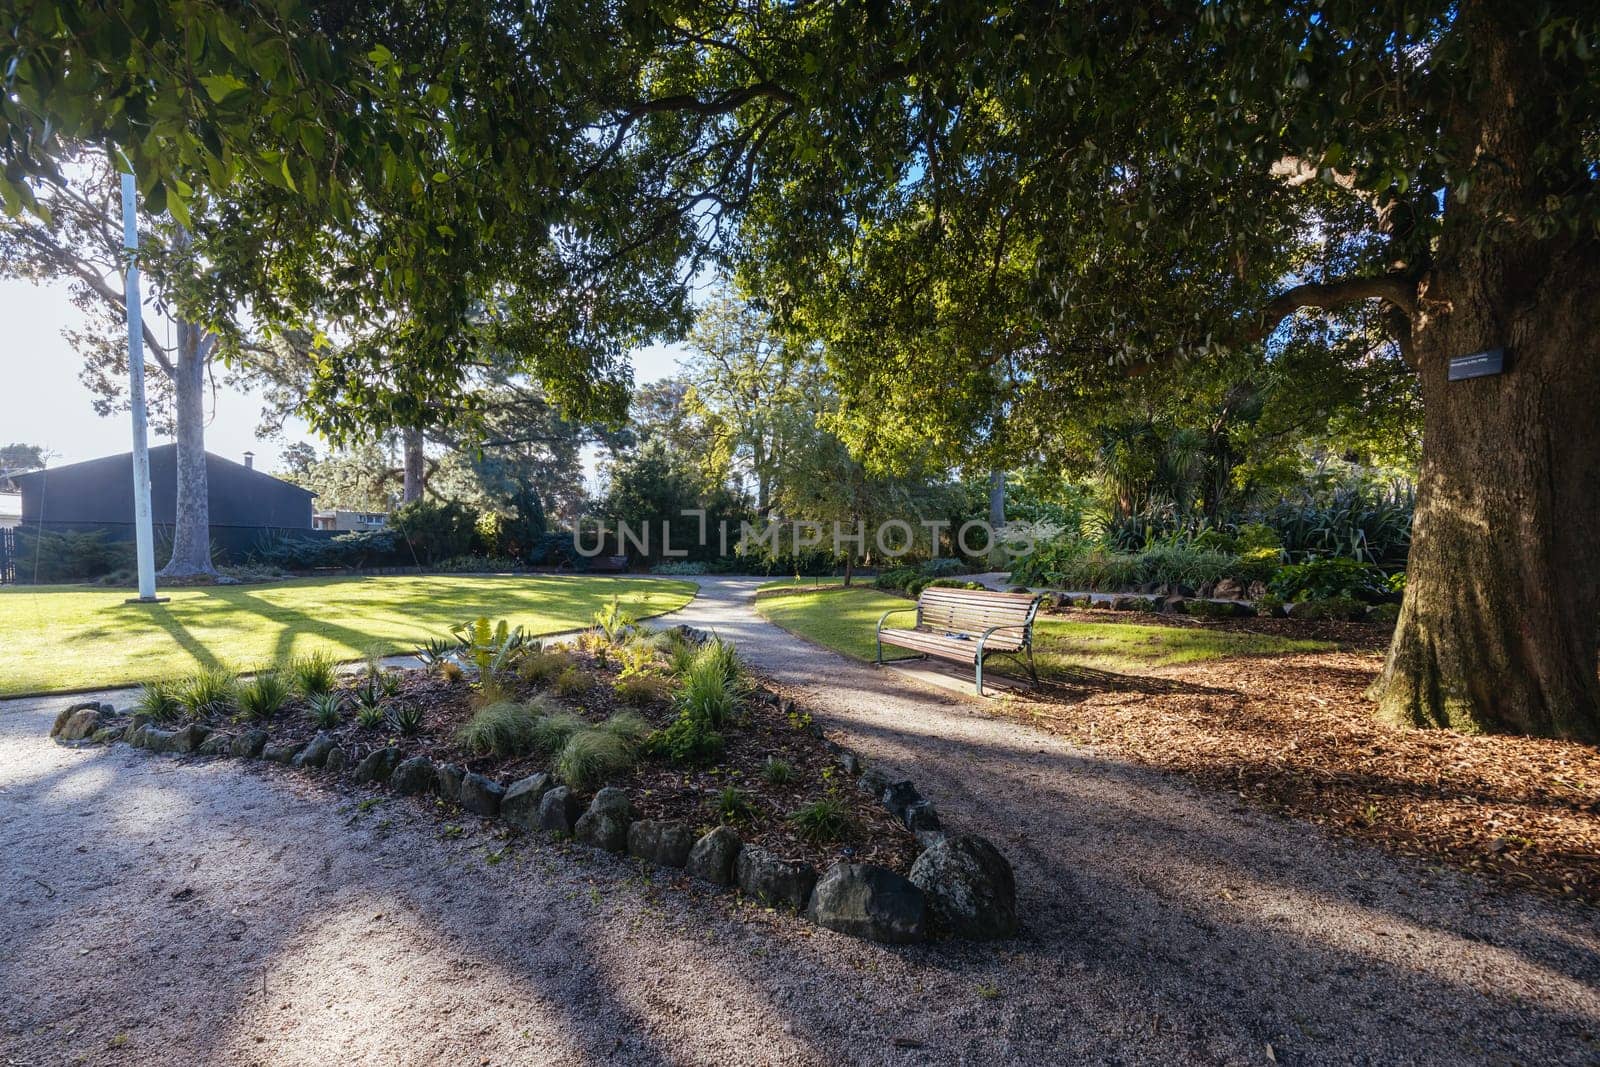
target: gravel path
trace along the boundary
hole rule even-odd
[[[1600,915],[1532,897],[1495,895],[1468,877],[1404,862],[1298,824],[1233,807],[1228,798],[1098,756],[982,712],[981,706],[814,649],[763,623],[748,608],[756,579],[709,579],[679,619],[732,636],[758,668],[805,699],[835,736],[913,778],[956,828],[990,835],[1016,863],[1026,932],[1001,946],[875,947],[664,880],[580,848],[504,839],[474,823],[457,832],[409,800],[371,806],[279,769],[233,762],[185,763],[114,748],[67,750],[44,738],[61,698],[0,704],[0,1063],[1108,1063],[1600,1063]]]

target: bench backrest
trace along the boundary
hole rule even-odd
[[[941,587],[928,587],[920,595],[918,601],[918,624],[923,629],[979,634],[994,626],[1031,626],[1041,598],[1032,594],[971,590]]]

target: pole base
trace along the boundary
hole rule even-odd
[[[158,604],[170,602],[170,598],[157,596],[148,598],[138,597],[125,599],[124,603],[129,605],[146,604]]]

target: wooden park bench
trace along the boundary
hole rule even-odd
[[[915,607],[894,608],[881,615],[877,629],[877,663],[882,664],[885,643],[935,657],[974,665],[977,694],[982,695],[984,659],[999,654],[1025,659],[1034,688],[1039,685],[1032,652],[1032,628],[1042,598],[1028,593],[1010,593],[928,586],[920,595]],[[916,611],[916,623],[911,629],[885,628],[884,623],[891,614]]]
[[[629,558],[625,555],[616,555],[614,556],[600,556],[589,559],[586,569],[591,572],[604,573],[620,573],[627,572],[629,568]]]

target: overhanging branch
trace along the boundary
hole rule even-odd
[[[1262,340],[1273,332],[1281,322],[1295,311],[1302,308],[1335,309],[1372,299],[1380,299],[1409,314],[1415,310],[1415,284],[1397,276],[1385,276],[1374,278],[1350,278],[1328,283],[1308,283],[1295,286],[1271,300],[1261,310],[1254,325],[1245,333],[1243,340],[1248,343]]]

